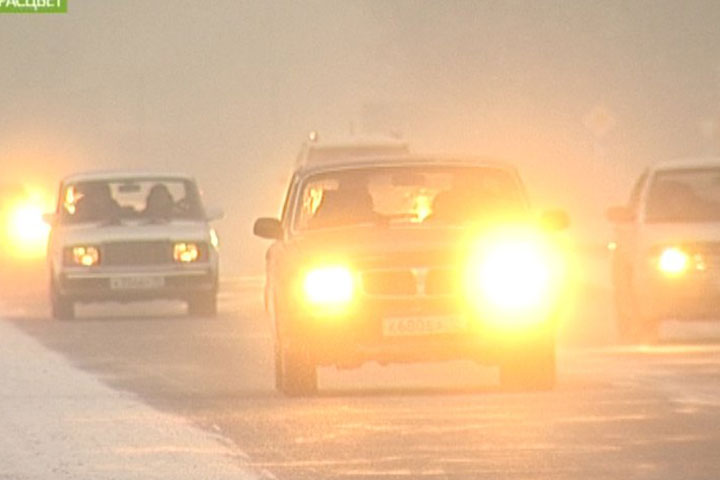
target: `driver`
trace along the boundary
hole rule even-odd
[[[367,188],[367,179],[354,176],[346,176],[339,179],[337,189],[323,191],[323,196],[311,223],[312,227],[320,227],[370,222],[377,220],[378,215],[374,210],[373,200]]]
[[[74,218],[78,221],[95,221],[114,218],[120,215],[121,208],[112,196],[110,186],[104,182],[89,182],[77,186],[81,194],[81,198],[76,203]]]
[[[157,183],[151,188],[146,199],[146,204],[143,215],[153,218],[169,218],[172,216],[175,204],[173,198],[166,185],[161,183]]]

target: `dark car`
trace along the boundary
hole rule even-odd
[[[562,212],[547,212],[538,223],[531,212],[522,183],[514,168],[504,164],[471,160],[403,157],[353,161],[302,167],[292,177],[280,219],[259,218],[254,225],[255,235],[275,240],[267,255],[266,304],[274,319],[276,388],[289,395],[311,394],[317,390],[316,366],[332,365],[348,369],[370,361],[385,363],[465,359],[501,366],[501,383],[513,388],[550,389],[555,383],[555,323],[563,269],[548,240],[548,231],[566,227],[568,217]]]

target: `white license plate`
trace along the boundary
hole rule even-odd
[[[158,276],[132,276],[128,277],[114,277],[110,279],[110,288],[114,290],[140,290],[160,288],[164,286],[164,277]]]
[[[383,335],[389,337],[400,336],[433,335],[459,333],[465,329],[466,325],[464,318],[457,316],[420,316],[418,317],[397,317],[387,318],[383,320]]]

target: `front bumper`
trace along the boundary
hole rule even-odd
[[[640,314],[646,318],[687,320],[720,318],[720,276],[705,272],[692,272],[675,278],[665,277],[658,273],[650,271],[639,276],[635,288]]]
[[[358,366],[368,361],[376,361],[382,364],[467,359],[489,364],[497,364],[520,349],[532,349],[539,345],[554,341],[555,325],[555,315],[544,314],[521,326],[505,326],[468,309],[457,308],[458,302],[445,300],[421,301],[415,300],[402,301],[374,301],[366,302],[352,313],[337,315],[317,315],[307,311],[293,317],[293,322],[284,333],[286,345],[290,348],[303,350],[310,353],[317,365],[335,365],[348,368]],[[411,323],[416,320],[421,325],[427,321],[448,320],[457,327],[446,331],[432,332],[415,331],[387,333],[387,323],[397,319],[409,319]]]
[[[63,269],[54,280],[58,294],[79,301],[127,301],[157,299],[185,299],[194,294],[216,291],[218,283],[217,270],[209,265],[186,266],[181,264],[172,266],[134,267],[121,267],[94,269],[70,268]]]

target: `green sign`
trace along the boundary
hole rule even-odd
[[[68,4],[68,0],[0,0],[0,14],[9,13],[67,13]]]

